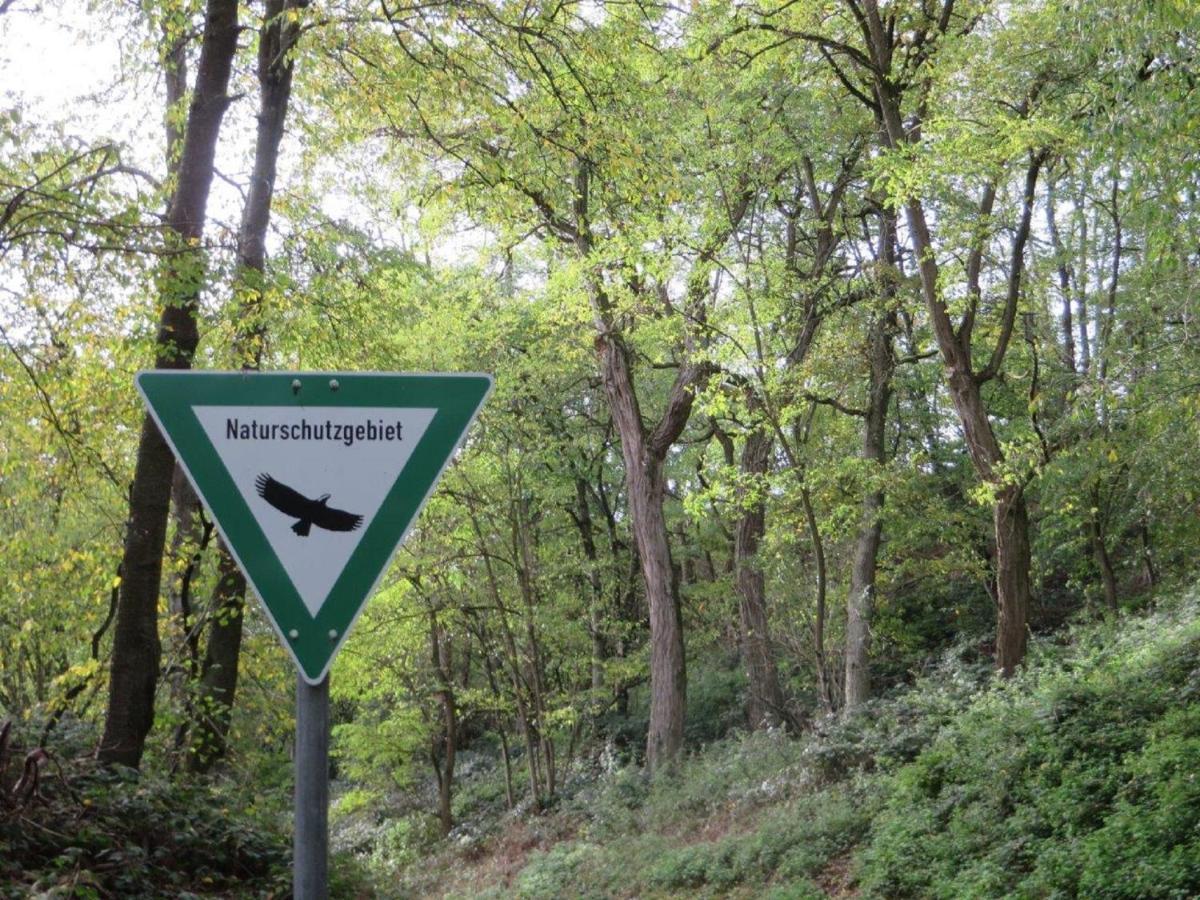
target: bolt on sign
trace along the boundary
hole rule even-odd
[[[273,373],[154,370],[138,373],[137,384],[155,421],[205,505],[303,677],[310,684],[320,684],[359,613],[383,575],[493,386],[487,374]]]

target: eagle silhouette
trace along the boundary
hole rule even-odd
[[[353,531],[360,527],[363,517],[340,509],[327,507],[327,502],[331,495],[326,493],[314,500],[307,497],[290,487],[278,481],[268,474],[262,473],[256,479],[257,494],[275,508],[286,515],[299,520],[290,527],[297,535],[303,537],[308,535],[313,525],[331,531]]]

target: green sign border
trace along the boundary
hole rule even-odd
[[[226,544],[260,599],[272,624],[306,682],[319,685],[366,602],[378,584],[492,388],[494,379],[488,374],[428,374],[319,372],[248,372],[148,370],[137,373],[136,384],[161,431],[214,520]],[[193,406],[409,407],[437,409],[432,421],[392,486],[316,617],[311,616],[193,410]]]

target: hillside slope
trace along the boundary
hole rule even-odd
[[[472,827],[436,853],[392,868],[380,890],[401,895],[480,897],[1000,897],[1190,897],[1200,891],[1200,594],[1195,588],[1160,601],[1155,609],[1112,623],[1081,626],[1035,646],[1026,669],[1009,683],[996,680],[983,664],[949,657],[910,689],[872,704],[849,722],[826,722],[800,740],[778,733],[734,736],[691,756],[676,773],[648,781],[634,768],[574,780],[550,814],[511,813],[489,820],[471,798],[489,795],[481,784],[466,788],[458,812]],[[376,869],[387,869],[386,853],[375,855]]]

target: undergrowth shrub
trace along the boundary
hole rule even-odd
[[[600,874],[600,866],[596,865],[598,855],[596,845],[572,842],[557,845],[546,852],[535,854],[521,872],[516,888],[516,895],[524,900],[554,900],[566,896],[581,898],[602,897],[606,895],[599,890],[604,881]]]
[[[1200,706],[1194,705],[1170,712],[1153,730],[1149,741],[1137,754],[1127,759],[1123,768],[1128,777],[1119,792],[1114,808],[1102,827],[1086,837],[1081,848],[1080,895],[1098,897],[1192,897],[1200,887],[1200,777],[1197,773],[1200,760]],[[1120,873],[1120,882],[1114,882],[1113,873]]]
[[[735,730],[745,725],[745,696],[748,685],[746,675],[740,666],[729,668],[707,666],[694,668],[689,674],[684,732],[685,745],[694,748],[725,737]]]
[[[646,875],[648,887],[676,891],[705,889],[719,893],[740,886],[764,885],[774,878],[786,883],[805,886],[826,867],[830,860],[848,851],[859,842],[869,827],[872,804],[869,797],[848,786],[839,786],[772,809],[744,833],[734,833],[712,842],[688,845],[668,851]]]
[[[638,895],[717,896],[752,886],[757,893],[778,888],[778,896],[819,896],[812,880],[832,858],[846,853],[865,834],[875,802],[858,782],[848,782],[814,794],[804,761],[804,745],[778,730],[729,737],[684,760],[677,768],[650,779],[633,770],[624,770],[563,804],[561,812],[579,819],[576,840],[532,855],[519,876],[514,893],[523,898]],[[700,830],[712,834],[708,840],[693,840]]]
[[[1200,770],[1200,736],[1194,699],[1200,677],[1200,632],[1194,600],[1179,609],[1128,624],[1119,633],[1101,625],[1079,633],[1069,652],[1043,650],[1024,674],[981,695],[965,712],[948,723],[934,743],[882,785],[888,796],[862,856],[861,884],[869,895],[885,897],[954,897],[1035,896],[1090,897],[1190,897],[1200,891],[1200,819],[1194,773]]]
[[[16,813],[0,814],[0,892],[13,898],[48,892],[53,896],[100,897],[178,897],[184,890],[202,894],[237,890],[240,897],[280,895],[290,886],[288,838],[234,812],[238,804],[202,785],[171,783],[157,776],[107,771],[87,761],[77,761],[44,781],[42,799]]]

